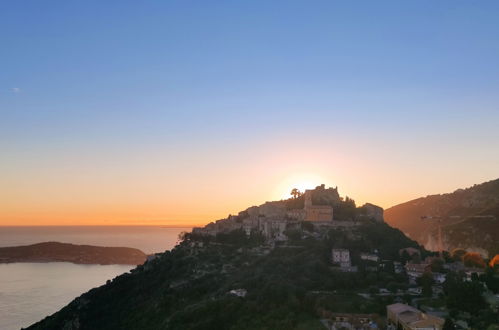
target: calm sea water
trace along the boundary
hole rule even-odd
[[[183,231],[190,231],[192,228],[171,228],[152,226],[48,226],[46,227],[0,227],[0,247],[26,245],[42,242],[53,241],[68,243],[94,245],[99,246],[130,247],[137,248],[148,254],[158,252],[162,252],[175,246],[179,233]]]
[[[108,280],[130,270],[134,266],[118,265],[79,265],[62,262],[52,263],[24,263],[0,264],[0,330],[13,330],[28,326],[55,312],[86,291],[103,284]],[[52,241],[103,246],[122,246],[138,248],[147,253],[162,252],[171,248],[176,244],[179,232],[190,231],[192,228],[167,228],[147,226],[119,227],[0,227],[0,246],[12,246],[25,245],[48,241]]]

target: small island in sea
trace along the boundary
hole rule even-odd
[[[138,249],[126,247],[107,247],[84,245],[76,245],[67,243],[53,242],[44,242],[32,245],[0,248],[0,263],[29,262],[71,262],[77,264],[92,264],[109,265],[113,264],[132,265],[138,265],[143,264],[147,257],[145,253]]]

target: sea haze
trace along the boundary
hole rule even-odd
[[[16,330],[30,325],[57,311],[78,296],[94,287],[100,286],[107,281],[135,267],[128,265],[80,265],[62,262],[51,262],[49,263],[22,263],[0,264],[0,330]],[[192,230],[189,228],[167,228],[154,226],[104,226],[52,227],[0,227],[0,247],[26,245],[47,241],[51,241],[102,246],[120,246],[138,248],[148,254],[165,251],[173,248],[177,241],[179,232]]]
[[[32,227],[14,226],[12,227],[0,227],[0,247],[27,245],[43,242],[53,241],[66,243],[102,246],[128,247],[140,249],[147,254],[162,252],[175,246],[178,238],[178,234],[184,231],[190,231],[191,227],[175,228],[155,226],[36,226]]]

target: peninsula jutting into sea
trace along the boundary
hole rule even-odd
[[[147,256],[141,251],[137,249],[125,247],[103,247],[84,245],[76,245],[67,243],[51,242],[46,242],[26,246],[6,247],[0,248],[0,263],[29,262],[71,262],[77,264],[95,264],[108,265],[112,264],[133,265],[137,265],[141,264],[145,261]]]
[[[29,329],[289,329],[398,329],[443,329],[453,322],[450,317],[477,328],[497,321],[497,314],[487,297],[499,292],[498,257],[487,262],[479,254],[462,250],[431,252],[384,222],[383,209],[370,203],[358,207],[352,198],[340,196],[338,189],[321,186],[303,192],[293,189],[291,198],[250,207],[234,215],[182,234],[180,243],[170,251],[156,254],[142,265],[79,297],[58,312],[33,325]]]

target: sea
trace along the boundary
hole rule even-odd
[[[30,325],[57,311],[82,294],[95,287],[103,285],[106,281],[131,270],[135,266],[123,265],[80,265],[64,262],[51,262],[47,263],[22,263],[0,264],[0,330],[17,330]],[[190,227],[179,228],[152,226],[49,226],[45,227],[0,227],[0,247],[26,245],[50,241],[101,246],[126,247],[138,248],[147,254],[162,252],[172,249],[177,243],[179,234],[185,231],[192,231]]]

